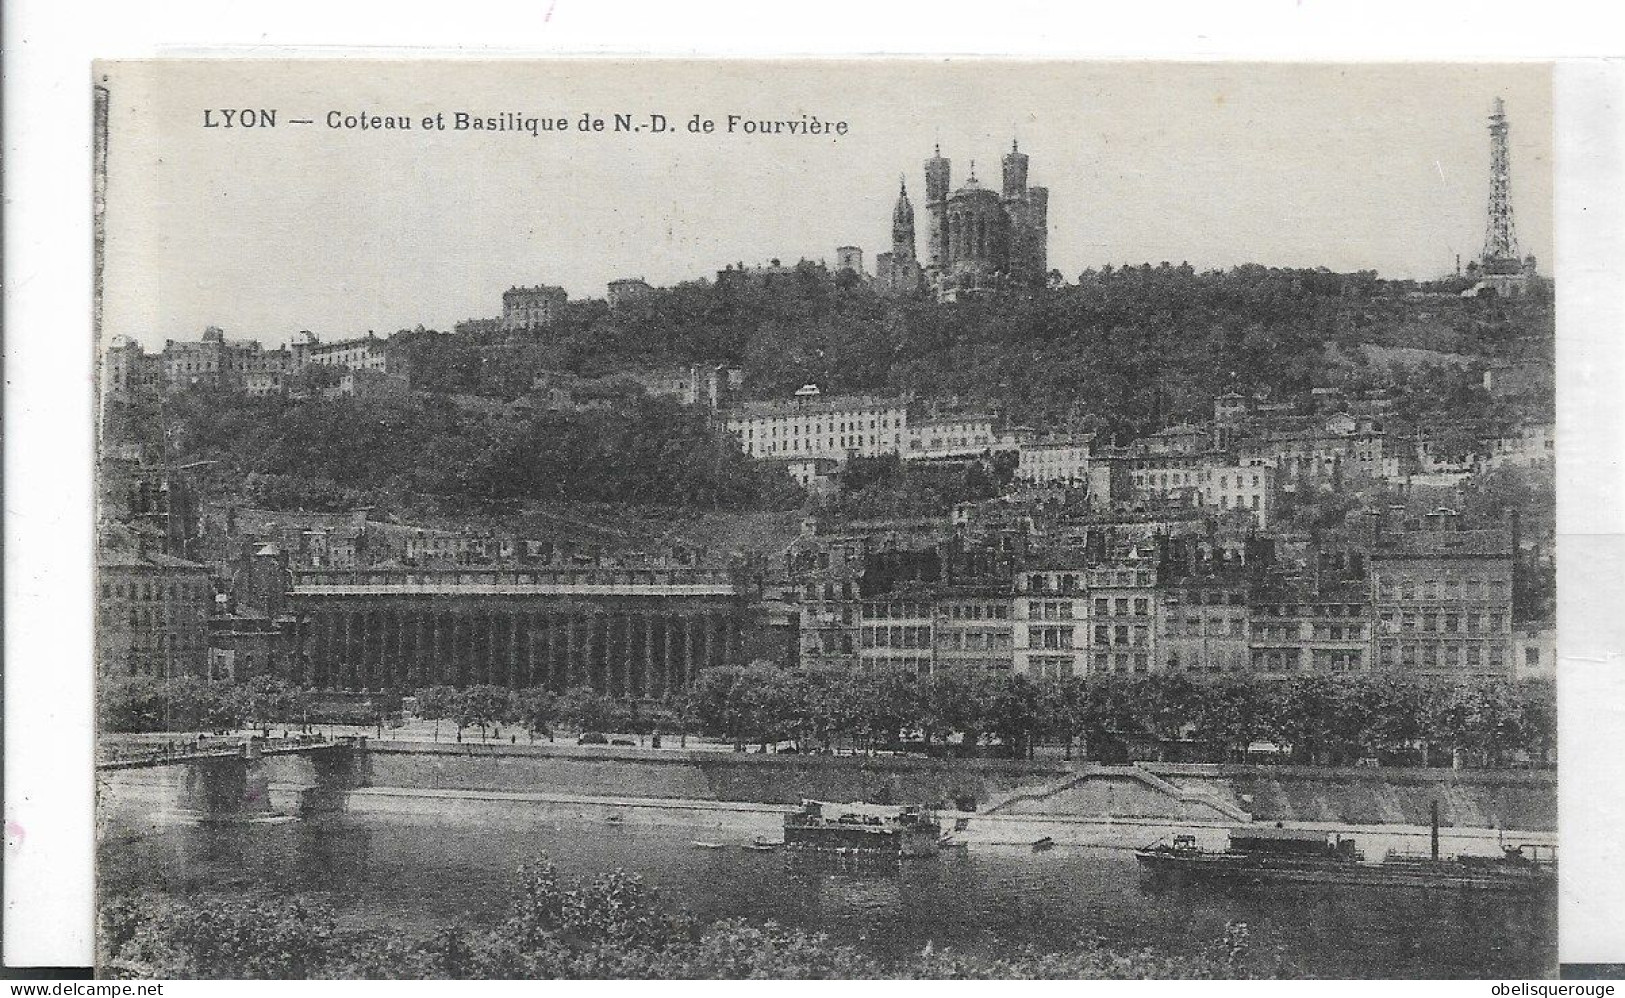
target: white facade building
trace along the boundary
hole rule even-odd
[[[793,400],[746,403],[729,412],[726,428],[737,437],[743,451],[751,457],[784,458],[826,458],[871,457],[902,453],[908,436],[907,405],[900,399],[871,396],[825,396],[810,384],[799,390]]]

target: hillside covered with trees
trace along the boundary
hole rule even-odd
[[[1002,291],[951,303],[882,297],[849,272],[831,277],[820,265],[803,263],[772,283],[699,281],[651,291],[614,309],[597,299],[572,303],[561,321],[541,332],[403,330],[391,342],[409,362],[415,392],[404,398],[245,397],[190,390],[167,400],[109,401],[106,424],[109,441],[140,440],[179,463],[209,462],[198,470],[207,491],[273,507],[321,510],[433,502],[452,514],[512,509],[516,504],[577,501],[705,510],[784,510],[805,498],[780,468],[746,459],[725,431],[697,411],[633,393],[602,409],[560,412],[514,405],[542,372],[566,371],[590,378],[657,363],[723,362],[742,366],[749,397],[783,398],[810,381],[829,393],[888,393],[986,408],[1012,424],[1089,431],[1121,441],[1182,420],[1208,418],[1214,396],[1233,389],[1277,400],[1307,399],[1310,387],[1389,388],[1400,423],[1441,422],[1462,438],[1495,434],[1519,419],[1551,420],[1551,393],[1536,387],[1521,397],[1492,399],[1481,383],[1485,365],[1504,359],[1550,359],[1554,343],[1550,289],[1542,282],[1523,300],[1461,299],[1462,282],[1382,282],[1373,275],[1244,266],[1210,273],[1167,264],[1088,270],[1073,284],[1032,291]],[[877,463],[856,468],[833,507],[862,515],[942,511],[957,501],[994,495],[1012,469],[995,464],[948,476]]]

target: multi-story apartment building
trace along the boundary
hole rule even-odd
[[[1158,571],[1151,559],[1142,556],[1107,561],[1089,568],[1086,576],[1089,600],[1088,629],[1089,668],[1091,673],[1147,674],[1157,666],[1157,622],[1159,615]]]
[[[97,562],[98,616],[96,633],[97,659],[106,674],[166,678],[208,677],[208,622],[214,603],[214,590],[207,566],[150,550],[139,533],[111,525],[101,531]]]
[[[1444,509],[1428,515],[1425,529],[1392,536],[1380,536],[1370,556],[1371,573],[1370,586],[1376,614],[1376,632],[1373,641],[1377,669],[1407,674],[1452,678],[1483,676],[1506,677],[1512,674],[1512,601],[1514,566],[1513,531],[1502,529],[1457,529],[1455,513]]]
[[[1509,466],[1551,468],[1555,466],[1555,441],[1554,426],[1549,423],[1521,425],[1508,433],[1486,441],[1486,453],[1481,457],[1480,466],[1486,470]]]
[[[996,445],[997,439],[994,429],[994,416],[984,413],[967,413],[956,415],[942,415],[910,422],[903,456],[905,460],[961,460],[985,453]]]
[[[1206,468],[1215,460],[1223,461],[1222,456],[1208,456],[1190,452],[1163,451],[1156,453],[1135,453],[1128,461],[1129,475],[1135,492],[1144,497],[1168,497],[1197,490],[1201,486]]]
[[[1031,482],[1084,482],[1089,480],[1093,434],[1060,434],[1024,440],[1019,445],[1019,457],[1016,473],[1017,478]]]
[[[939,595],[935,604],[935,666],[939,669],[955,668],[973,671],[1011,671],[1014,661],[1014,623],[1012,619],[1013,602],[1009,586],[990,585],[982,587],[956,587]]]
[[[404,354],[390,347],[388,339],[378,337],[370,330],[366,336],[323,344],[312,334],[303,331],[294,341],[292,352],[296,370],[312,365],[399,375],[404,373],[405,361]]]
[[[1408,457],[1389,438],[1380,421],[1367,417],[1354,417],[1340,413],[1329,418],[1323,425],[1307,429],[1266,431],[1237,443],[1237,456],[1241,465],[1273,465],[1280,474],[1282,482],[1329,482],[1346,475],[1361,474],[1373,477],[1391,478],[1401,476],[1411,466]]]
[[[290,377],[313,365],[380,374],[404,384],[408,376],[405,354],[390,347],[388,341],[369,332],[367,336],[323,345],[310,331],[300,331],[287,348],[266,349],[256,340],[227,340],[221,328],[210,326],[197,341],[167,339],[162,352],[149,355],[130,337],[116,337],[104,355],[103,384],[108,393],[123,394],[144,390],[178,391],[193,387],[238,390],[257,397],[281,394],[288,389]]]
[[[1250,625],[1249,656],[1252,673],[1265,678],[1283,678],[1311,673],[1325,675],[1366,671],[1370,666],[1371,604],[1365,587],[1353,585],[1314,586],[1289,583],[1262,586],[1253,592],[1249,601]]]
[[[745,403],[729,411],[725,427],[738,438],[743,452],[752,457],[825,457],[843,460],[851,456],[870,457],[901,453],[908,435],[907,407],[904,400],[871,396],[825,396],[812,384],[799,389],[792,400]]]
[[[499,321],[501,330],[510,331],[522,331],[538,329],[551,325],[562,317],[568,301],[568,294],[562,287],[542,285],[523,287],[511,287],[502,294],[502,313]]]
[[[860,620],[859,665],[866,669],[897,669],[926,676],[934,669],[934,651],[935,597],[926,587],[904,586],[884,595],[864,598],[860,603]]]
[[[1245,580],[1236,573],[1223,576],[1188,576],[1171,582],[1161,595],[1159,610],[1158,651],[1164,671],[1197,676],[1244,672],[1249,666],[1248,610]]]
[[[1086,675],[1088,671],[1088,569],[1083,554],[1056,555],[1055,557],[1024,568],[1017,581],[1013,610],[1013,667],[1015,672],[1035,678],[1061,678]]]
[[[810,532],[791,544],[787,554],[787,573],[792,582],[785,592],[793,598],[798,610],[798,660],[803,667],[857,668],[860,637],[860,589],[866,542],[862,536],[812,537]]]
[[[1261,529],[1268,528],[1272,522],[1276,491],[1276,470],[1267,466],[1245,466],[1221,464],[1202,468],[1198,488],[1202,505],[1217,509],[1222,512],[1245,511],[1252,517],[1256,526]]]

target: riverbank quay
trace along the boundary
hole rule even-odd
[[[534,820],[581,821],[634,829],[640,826],[674,826],[721,830],[738,838],[740,844],[782,831],[783,816],[798,809],[791,806],[695,800],[522,793],[489,791],[408,790],[397,788],[368,788],[351,792],[344,810],[360,814],[437,815],[452,811],[480,821],[506,814]],[[945,830],[960,827],[950,835],[972,847],[1027,848],[1046,838],[1056,845],[1130,849],[1143,847],[1176,833],[1194,833],[1205,847],[1222,848],[1234,823],[1214,820],[1192,822],[1125,816],[1035,816],[987,814],[946,810],[937,813]],[[1388,854],[1424,854],[1429,850],[1431,827],[1317,822],[1281,822],[1283,827],[1328,831],[1354,837],[1372,862]],[[1441,830],[1440,845],[1443,854],[1499,856],[1501,845],[1523,844],[1556,845],[1556,832],[1453,827]]]
[[[984,846],[1022,846],[1046,837],[1058,844],[1135,848],[1182,830],[1220,839],[1225,828],[1258,821],[1359,835],[1369,853],[1422,853],[1428,848],[1430,806],[1439,803],[1445,851],[1494,855],[1500,845],[1555,842],[1556,774],[1540,771],[1289,767],[1141,763],[1118,766],[1079,762],[748,753],[599,746],[369,741],[343,771],[343,785],[331,787],[309,759],[272,756],[256,762],[244,786],[277,808],[319,797],[340,811],[503,814],[540,820],[647,823],[737,830],[747,838],[780,830],[783,816],[804,798],[936,806],[959,840]],[[102,800],[141,809],[184,810],[197,795],[197,775],[180,765],[103,775]]]

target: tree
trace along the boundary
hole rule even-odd
[[[512,705],[510,692],[505,688],[488,684],[473,686],[456,694],[452,702],[452,715],[460,733],[464,727],[479,727],[483,741],[487,726],[501,721],[510,716]]]
[[[1016,758],[1031,757],[1034,735],[1038,727],[1038,696],[1036,687],[1026,676],[1000,673],[990,677],[985,707],[988,730],[999,739],[1009,754]]]
[[[1196,738],[1223,746],[1227,753],[1239,753],[1243,761],[1247,761],[1250,744],[1266,736],[1268,729],[1265,713],[1268,701],[1257,680],[1233,676],[1227,676],[1204,688],[1197,700],[1193,716]]]
[[[611,699],[587,685],[579,685],[566,689],[555,705],[556,717],[573,725],[579,732],[602,732],[612,730],[618,713],[615,703]]]
[[[303,697],[296,688],[285,680],[273,676],[261,675],[253,678],[238,688],[237,693],[241,715],[252,726],[293,720],[299,716],[303,703]]]
[[[436,721],[434,737],[437,742],[439,737],[439,721],[453,716],[457,692],[455,688],[447,685],[436,685],[417,690],[417,713],[420,718]]]
[[[514,703],[514,712],[518,721],[526,726],[531,742],[535,742],[535,735],[539,732],[545,733],[551,742],[553,735],[553,726],[558,717],[558,698],[550,691],[544,688],[534,687],[522,690],[516,695]]]

